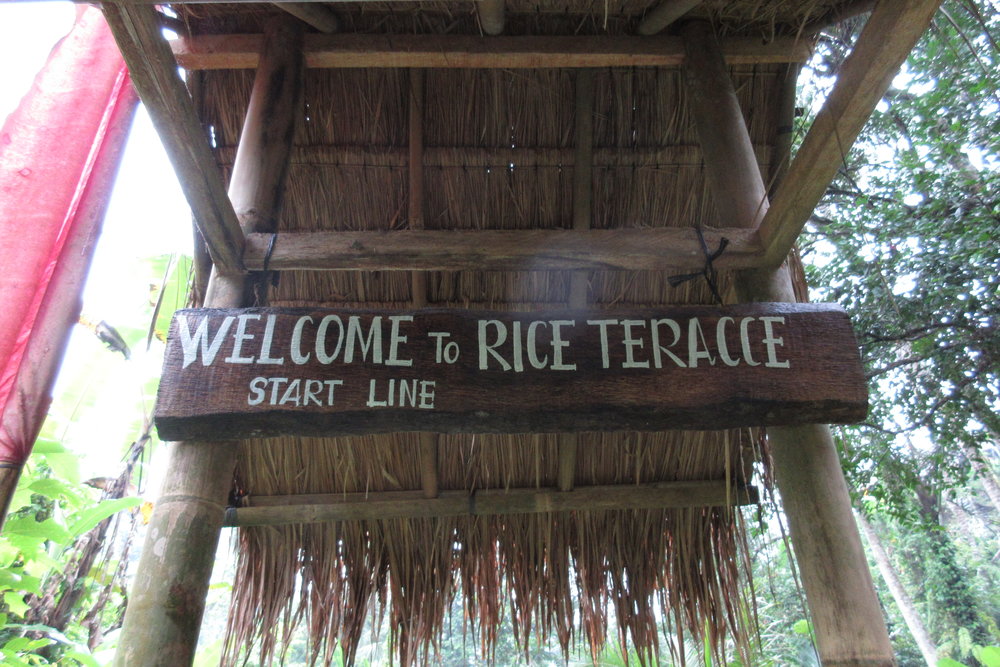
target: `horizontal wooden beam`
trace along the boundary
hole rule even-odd
[[[696,232],[693,228],[652,229],[476,231],[434,230],[406,230],[386,232],[324,232],[280,233],[274,239],[267,265],[268,270],[589,270],[665,270],[694,271],[704,268],[706,260]],[[715,269],[749,269],[760,264],[761,250],[753,230],[729,229],[705,229],[703,233],[708,247],[714,252],[723,237],[729,240],[726,249],[714,262]],[[249,234],[243,260],[250,270],[262,270],[272,242],[271,234]]]
[[[786,178],[779,186],[760,225],[761,238],[766,247],[767,266],[777,267],[783,262],[868,119],[915,43],[931,22],[942,0],[917,0],[902,2],[883,0],[877,5],[850,55],[841,68],[834,87],[810,128],[791,164]]]
[[[162,35],[158,13],[150,6],[129,6],[106,1],[103,5],[104,14],[126,62],[135,86],[147,109],[176,172],[183,192],[192,210],[195,222],[204,239],[215,264],[222,272],[237,273],[242,272],[243,233],[205,135],[197,119],[192,101],[177,72],[177,65]]]
[[[677,37],[508,36],[486,37],[463,35],[421,35],[311,34],[306,36],[304,49],[307,67],[322,68],[575,68],[650,66],[654,67],[679,66],[684,58],[683,43]],[[214,69],[248,69],[257,67],[262,36],[255,34],[209,35],[181,38],[171,42],[178,64],[189,70]],[[760,39],[733,38],[722,41],[722,50],[728,64],[748,64],[802,62],[809,58],[810,41],[781,38],[764,44]]]
[[[527,514],[554,512],[651,509],[748,505],[759,501],[756,487],[735,488],[720,480],[668,482],[650,484],[578,487],[571,491],[532,488],[467,491],[442,491],[436,499],[425,498],[422,490],[363,494],[339,494],[296,496],[253,496],[248,499],[252,506],[227,509],[225,526],[257,526],[384,519]]]

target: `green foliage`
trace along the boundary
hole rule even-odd
[[[958,545],[957,538],[996,540],[996,518],[986,521],[985,535],[976,535],[949,522],[950,504],[975,497],[975,474],[988,474],[1000,440],[1000,196],[1000,16],[987,0],[946,0],[930,31],[923,37],[843,164],[807,229],[802,248],[810,282],[820,300],[840,301],[852,317],[870,380],[870,413],[865,426],[838,429],[838,445],[849,485],[871,516],[878,517],[896,556],[897,567],[943,657],[970,659],[975,646],[995,640],[998,618],[987,587],[975,584],[975,576],[995,577],[990,556]],[[853,35],[841,34],[819,47],[821,66],[835,69]]]

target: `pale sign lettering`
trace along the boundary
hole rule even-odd
[[[426,430],[449,432],[527,432],[681,428],[714,429],[730,426],[855,421],[864,418],[868,399],[857,349],[847,317],[837,306],[809,304],[756,304],[726,307],[677,307],[646,310],[524,313],[429,310],[398,312],[281,309],[179,310],[172,323],[155,421],[163,439],[214,439],[289,434],[324,435]]]

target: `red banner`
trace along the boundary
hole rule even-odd
[[[74,28],[55,48],[19,107],[7,119],[0,134],[0,298],[0,312],[0,463],[21,463],[26,458],[44,418],[51,387],[70,329],[79,316],[81,290],[137,101],[119,51],[99,9],[92,8],[80,9]]]

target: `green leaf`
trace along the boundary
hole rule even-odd
[[[72,484],[79,484],[81,481],[79,471],[79,457],[75,454],[68,452],[56,454],[46,454],[44,458],[46,462],[56,476],[63,479]]]
[[[92,529],[105,519],[122,510],[137,507],[143,501],[137,497],[125,497],[118,499],[110,499],[102,501],[97,505],[81,512],[76,517],[74,523],[70,526],[69,531],[73,536],[78,536]]]
[[[793,630],[796,634],[801,635],[808,636],[812,634],[812,630],[811,623],[806,619],[801,619],[793,624]]]
[[[32,454],[57,454],[66,453],[67,451],[62,443],[50,438],[39,437],[35,442],[32,449]]]
[[[53,499],[57,499],[61,496],[66,495],[72,495],[74,492],[71,486],[62,480],[54,478],[45,478],[34,481],[28,488],[35,492],[46,496]]]
[[[941,658],[936,662],[936,667],[969,667],[962,663],[957,661],[950,658]]]
[[[70,650],[64,653],[64,658],[72,659],[87,667],[101,667],[100,663],[91,655],[78,650]]]
[[[975,656],[984,667],[1000,667],[1000,647],[996,646],[985,646],[973,652]]]
[[[3,593],[3,599],[10,611],[19,616],[23,617],[27,612],[29,608],[25,602],[22,595],[16,592],[10,591]]]
[[[8,520],[4,528],[5,533],[10,537],[18,536],[52,541],[61,544],[68,542],[71,538],[71,534],[53,517],[40,522],[35,520],[34,516],[24,516],[22,517],[14,517]]]

